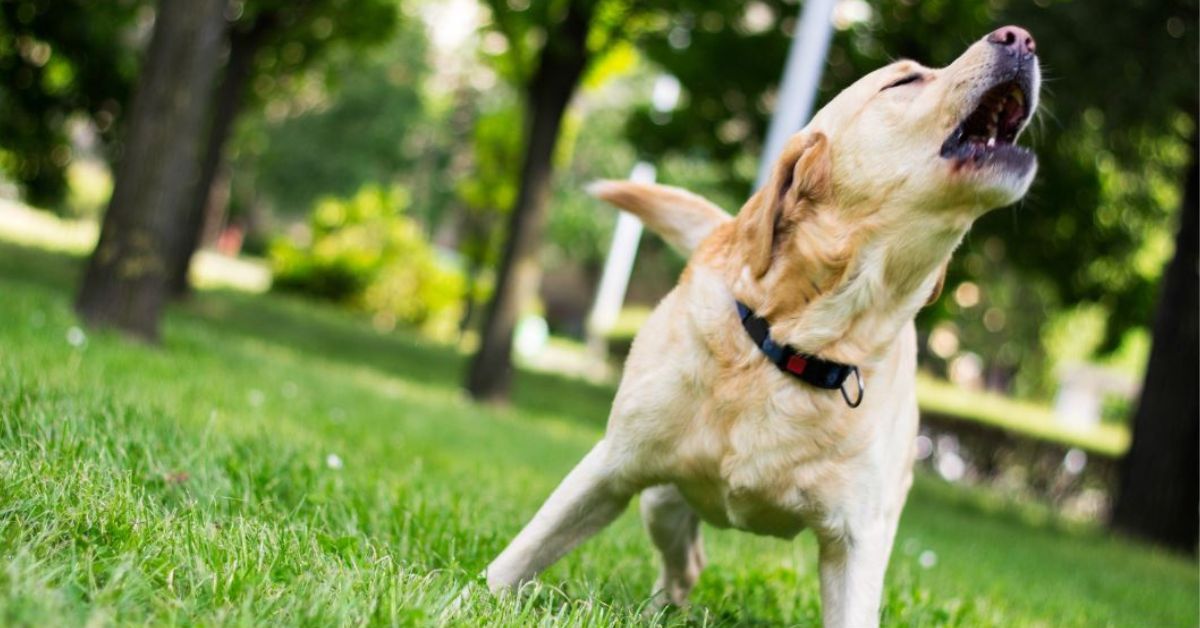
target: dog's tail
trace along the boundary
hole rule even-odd
[[[696,248],[716,227],[732,218],[728,213],[702,197],[682,189],[663,185],[611,180],[602,180],[591,183],[586,190],[595,197],[608,202],[637,216],[652,231],[658,234],[672,246],[686,255],[690,255]]]

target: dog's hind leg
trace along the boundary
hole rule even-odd
[[[682,606],[686,604],[689,593],[698,579],[706,561],[701,540],[699,517],[686,501],[675,485],[667,484],[652,487],[642,492],[640,500],[640,509],[645,526],[662,559],[662,571],[653,591],[657,607],[666,603]]]
[[[623,512],[635,491],[618,479],[610,459],[607,442],[602,439],[564,479],[530,521],[507,547],[486,569],[487,586],[494,592],[515,588],[530,580],[579,544],[602,529]]]

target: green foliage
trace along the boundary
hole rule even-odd
[[[388,40],[399,22],[399,8],[397,0],[359,0],[351,4],[341,0],[309,0],[303,3],[284,0],[234,0],[231,11],[236,15],[231,26],[234,31],[264,30],[264,40],[257,59],[253,93],[260,103],[280,95],[275,90],[288,87],[290,82],[302,78],[305,71],[331,54],[350,52],[362,53]]]
[[[546,375],[520,372],[511,409],[465,403],[457,385],[462,356],[401,334],[382,334],[338,309],[280,296],[202,292],[167,316],[163,347],[149,348],[103,333],[69,345],[70,287],[79,273],[78,261],[3,244],[0,254],[0,433],[0,490],[5,514],[0,529],[0,623],[15,625],[152,624],[646,626],[642,611],[658,566],[634,509],[545,574],[525,596],[496,599],[483,592],[478,575],[601,432],[613,391]],[[1187,626],[1197,615],[1195,562],[1117,540],[1092,529],[1058,526],[1045,512],[918,476],[898,534],[885,592],[884,626]],[[664,613],[657,625],[818,625],[819,615],[815,542],[808,532],[789,542],[706,528],[709,565],[698,583],[692,608]],[[466,589],[460,612],[447,615],[447,607]]]
[[[368,183],[389,184],[414,165],[413,141],[429,115],[421,98],[421,82],[427,72],[425,61],[426,39],[418,23],[406,19],[386,46],[369,52],[347,46],[329,52],[323,60],[293,78],[294,86],[266,88],[259,98],[270,98],[260,115],[246,119],[235,142],[235,199],[254,198],[254,202],[265,203],[283,215],[297,215],[325,195],[346,196]],[[269,63],[258,72],[269,73]],[[257,81],[259,86],[273,82]]]
[[[1056,0],[1049,2],[1008,2],[999,16],[1033,27],[1040,43],[1038,52],[1052,78],[1048,101],[1065,133],[1073,132],[1078,124],[1098,125],[1104,132],[1105,148],[1115,153],[1126,165],[1146,162],[1146,138],[1166,132],[1177,132],[1184,136],[1193,129],[1177,127],[1180,113],[1194,119],[1197,107],[1200,53],[1200,4],[1195,0],[1181,0],[1127,3],[1116,0]],[[1103,112],[1098,121],[1095,112]],[[1119,84],[1123,89],[1110,89]]]
[[[500,39],[480,50],[481,57],[508,83],[518,86],[526,86],[536,70],[536,65],[543,47],[555,43],[546,41],[546,34],[566,13],[569,3],[556,0],[535,0],[517,3],[500,0],[482,0],[491,17],[486,28]],[[651,13],[645,4],[628,0],[572,0],[584,5],[592,5],[593,13],[587,44],[591,60],[584,81],[594,87],[613,75],[621,72],[633,63],[633,51],[628,45],[629,40],[649,26]]]
[[[511,210],[517,196],[525,150],[528,102],[515,102],[507,93],[485,106],[475,122],[472,173],[459,181],[456,195],[464,207],[467,236],[463,246],[469,259],[490,264],[498,246],[500,218]],[[545,36],[564,15],[569,3],[541,0],[522,3],[486,0],[490,17],[479,55],[514,91],[518,99],[526,97],[544,46],[559,45]],[[581,84],[592,90],[636,67],[636,51],[628,43],[628,38],[640,30],[645,8],[623,0],[585,1],[595,9],[587,41],[589,59]],[[551,237],[559,247],[587,243],[594,250],[598,229],[579,210],[583,196],[576,191],[561,193],[568,188],[558,181],[553,205],[574,208],[557,213],[558,219],[550,225]],[[567,114],[555,144],[554,165],[559,168],[573,164],[577,131],[591,121]],[[598,255],[592,250],[580,251],[587,263],[594,263]],[[599,140],[612,147],[611,122],[605,129],[610,136]],[[614,176],[611,166],[603,176]]]
[[[274,274],[274,287],[280,290],[300,293],[360,308],[373,314],[378,325],[390,328],[398,323],[421,328],[434,335],[445,336],[453,333],[465,287],[462,275],[439,260],[417,222],[403,214],[408,198],[401,190],[366,186],[350,199],[327,198],[317,203],[308,220],[308,232],[302,241],[281,237],[273,243],[270,253]]]
[[[547,229],[547,243],[553,258],[577,263],[594,272],[599,271],[607,254],[617,211],[593,198],[585,192],[585,185],[599,179],[625,179],[633,167],[635,156],[630,146],[619,135],[625,112],[615,108],[592,110],[586,117],[569,119],[573,137],[563,139],[570,142],[573,157],[568,167],[562,169],[554,187]]]
[[[517,193],[515,180],[521,156],[521,112],[514,107],[506,106],[493,111],[485,112],[477,118],[472,139],[473,153],[473,175],[458,182],[456,187],[460,201],[469,207],[481,210],[489,208],[499,210],[511,207],[515,201]]]
[[[594,266],[602,261],[607,237],[613,223],[613,213],[601,207],[582,190],[587,183],[600,178],[624,178],[632,166],[633,158],[628,145],[619,138],[619,112],[609,109],[589,112],[584,116],[567,115],[556,147],[555,164],[561,170],[553,186],[547,237],[549,246],[572,261]],[[498,253],[502,219],[510,212],[515,202],[522,154],[522,112],[507,98],[478,114],[471,139],[472,152],[469,173],[456,183],[456,197],[464,213],[465,233],[460,249],[466,256],[482,265],[492,265]]]
[[[137,66],[136,51],[127,43],[138,16],[149,6],[141,0],[94,2],[86,0],[5,0],[0,3],[0,173],[18,184],[29,203],[59,210],[67,192],[66,168],[73,158],[66,124],[74,118],[90,119],[107,143],[117,136],[121,111],[127,106]]]
[[[761,4],[771,11],[779,27],[753,33],[740,24],[746,4],[730,0],[710,3],[688,0],[667,3],[672,16],[664,27],[645,33],[637,43],[648,59],[680,80],[684,88],[678,108],[674,113],[656,112],[647,103],[630,118],[626,135],[641,153],[657,161],[669,155],[692,155],[721,164],[723,172],[722,184],[732,189],[732,196],[746,198],[753,172],[731,166],[747,152],[756,159],[767,124],[767,95],[779,80],[790,41],[780,31],[793,21],[778,19],[795,13],[795,7],[780,0]]]
[[[462,212],[463,232],[459,248],[473,268],[493,265],[499,252],[502,219],[510,213],[516,199],[520,164],[522,156],[521,111],[506,103],[494,110],[481,112],[475,119],[471,139],[471,163],[468,175],[459,178],[455,185],[456,199]]]
[[[59,209],[67,193],[66,168],[73,159],[67,125],[74,119],[90,120],[103,139],[104,158],[119,156],[119,130],[122,113],[127,110],[140,52],[139,23],[152,18],[155,4],[146,0],[103,2],[43,0],[6,0],[0,3],[0,172],[18,183],[29,202]],[[234,0],[228,12],[232,37],[252,37],[259,44],[246,102],[252,110],[291,96],[308,69],[333,53],[358,53],[387,39],[399,20],[396,0],[366,0],[349,3],[338,0],[315,0],[297,3],[280,0]]]

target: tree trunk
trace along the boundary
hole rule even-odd
[[[198,174],[199,149],[224,32],[226,0],[160,0],[154,30],[141,71],[116,176],[112,198],[106,212],[98,244],[89,261],[76,304],[77,311],[90,325],[115,327],[150,341],[157,341],[159,320],[167,297],[169,252],[178,239],[184,216],[180,210],[192,194]]]
[[[491,236],[495,226],[486,224],[482,213],[464,206],[461,213],[459,250],[463,252],[466,262],[465,278],[466,285],[463,303],[463,315],[460,321],[459,330],[461,336],[474,327],[479,316],[480,305],[477,301],[480,276],[488,265],[487,260],[490,255]],[[493,214],[500,214],[499,210],[493,210]]]
[[[579,82],[588,61],[587,39],[593,8],[590,0],[575,0],[569,4],[564,17],[549,34],[540,56],[538,69],[526,87],[526,145],[517,199],[509,220],[508,239],[483,327],[479,349],[471,363],[466,384],[469,394],[477,400],[502,401],[509,397],[513,370],[511,356],[514,330],[523,299],[535,293],[540,276],[537,254],[544,227],[552,172],[552,158],[565,110]]]
[[[224,158],[224,149],[242,105],[246,87],[253,72],[255,58],[263,42],[278,22],[274,13],[267,12],[257,17],[248,29],[234,29],[229,35],[229,59],[219,85],[213,95],[213,114],[206,138],[197,186],[193,195],[187,202],[187,213],[177,246],[172,247],[169,265],[171,295],[176,298],[186,297],[189,289],[188,274],[192,259],[200,245],[213,186]]]
[[[476,218],[473,217],[470,210],[462,207],[464,217],[460,242],[460,250],[465,252],[466,265],[465,274],[465,288],[463,302],[463,312],[459,325],[459,333],[460,337],[468,331],[477,317],[478,305],[476,295],[478,288],[480,274],[484,268],[486,235],[482,234]]]
[[[230,204],[232,177],[227,163],[223,160],[208,191],[208,199],[203,211],[198,248],[211,245],[215,245],[218,241],[228,222],[228,211]],[[181,275],[186,279],[187,275]]]
[[[1162,281],[1146,375],[1133,423],[1133,438],[1130,449],[1124,460],[1111,525],[1116,530],[1190,553],[1196,551],[1200,508],[1200,407],[1197,396],[1199,351],[1198,347],[1198,242],[1200,202],[1200,170],[1196,161],[1197,137],[1193,133],[1190,162],[1182,203],[1175,252]]]
[[[463,336],[469,329],[475,317],[476,309],[476,304],[475,293],[478,288],[478,278],[481,266],[472,260],[468,264],[465,273],[465,292],[463,300],[463,312],[459,324],[459,337]]]

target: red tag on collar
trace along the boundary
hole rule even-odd
[[[786,370],[800,376],[805,370],[807,366],[807,361],[802,355],[792,355],[789,359],[786,365]]]

